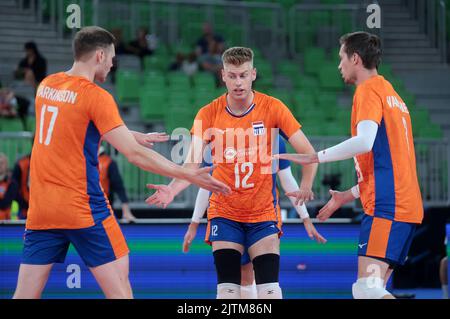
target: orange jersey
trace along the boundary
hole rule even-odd
[[[280,100],[255,91],[253,103],[244,114],[237,116],[227,106],[226,93],[201,109],[197,115],[191,133],[207,142],[211,142],[213,164],[216,165],[212,176],[228,185],[232,190],[232,194],[227,196],[223,195],[212,194],[208,211],[208,219],[221,217],[240,222],[251,223],[278,220],[278,198],[276,188],[276,170],[272,168],[271,154],[274,146],[278,145],[278,136],[271,131],[278,129],[287,140],[302,127],[289,110]]]
[[[101,136],[112,129],[124,124],[119,114],[117,106],[112,96],[106,91],[83,77],[71,76],[64,73],[58,73],[49,76],[42,81],[37,91],[35,104],[36,108],[36,134],[32,151],[30,173],[30,200],[26,227],[31,230],[48,229],[77,229],[90,227],[113,213],[99,182],[98,157],[98,150]]]
[[[356,135],[356,127],[359,122],[365,120],[375,121],[379,126],[376,138],[371,152],[356,156],[355,163],[360,191],[361,200],[365,213],[371,216],[386,218],[392,220],[411,223],[420,223],[423,218],[423,207],[420,189],[416,173],[416,163],[410,115],[406,105],[395,91],[390,83],[379,75],[371,78],[358,85],[354,94],[351,124],[352,136]]]

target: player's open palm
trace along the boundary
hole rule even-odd
[[[185,234],[183,242],[183,252],[185,253],[189,252],[189,250],[193,240],[195,239],[198,227],[198,224],[196,223],[191,223],[188,228],[188,229]]]
[[[316,229],[310,218],[304,218],[303,221],[304,226],[307,233],[310,238],[315,240],[319,243],[326,243],[327,241]]]
[[[173,201],[174,197],[173,191],[168,185],[158,184],[160,185],[152,184],[146,184],[147,188],[150,189],[157,190],[154,194],[147,198],[145,202],[150,205],[154,205],[161,208],[165,208]]]
[[[143,146],[146,147],[151,148],[154,144],[155,143],[159,143],[168,141],[171,137],[165,133],[153,132],[155,133],[146,133],[148,134],[138,132],[134,132],[134,136],[137,142]]]
[[[345,196],[343,192],[336,191],[332,190],[329,190],[331,197],[330,199],[325,206],[322,209],[321,208],[317,217],[320,221],[324,221],[328,219],[331,215],[343,205],[345,204]]]

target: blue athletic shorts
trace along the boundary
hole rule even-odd
[[[361,225],[358,247],[358,256],[365,256],[383,260],[392,266],[404,264],[406,260],[414,235],[417,224],[394,221],[383,218],[370,216],[365,214],[362,220]]]
[[[248,255],[247,249],[263,238],[275,234],[280,234],[281,230],[277,227],[277,222],[273,221],[254,223],[246,223],[238,222],[223,218],[217,217],[219,218],[214,218],[208,221],[206,241],[207,243],[211,243],[215,241],[225,241],[237,243],[243,245],[245,250],[241,264],[245,264],[250,261],[250,257],[245,256],[245,252]]]
[[[84,262],[89,267],[96,267],[111,262],[128,254],[129,250],[119,225],[114,216],[109,216],[91,227],[80,229],[61,229],[39,230],[25,230],[24,239],[24,245],[22,259],[22,264],[41,265],[45,265],[55,263],[63,263],[71,242]]]

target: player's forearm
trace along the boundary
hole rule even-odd
[[[196,199],[194,210],[192,218],[192,222],[197,223],[199,223],[201,218],[203,218],[204,214],[207,209],[209,200],[209,191],[206,190],[202,188],[200,188],[198,193]]]
[[[280,181],[281,186],[283,189],[285,193],[287,193],[294,192],[299,190],[299,187],[297,182],[292,174],[290,167],[287,168],[279,171],[278,174]],[[296,205],[296,198],[288,196],[289,200],[291,201],[292,205],[295,209],[299,215],[301,219],[304,219],[309,217],[309,215],[306,207],[305,204],[300,205]]]
[[[330,162],[349,159],[359,154],[370,152],[373,146],[376,137],[378,126],[374,121],[365,120],[358,123],[357,130],[357,135],[339,144],[334,146],[318,152],[318,159],[320,163]]]
[[[174,196],[178,195],[180,193],[188,187],[191,183],[184,179],[178,178],[174,178],[169,184],[168,186],[172,189]],[[201,165],[194,163],[184,163],[182,167],[186,169],[192,169],[197,168]]]
[[[318,165],[319,164],[315,163],[314,164],[304,165],[302,168],[302,177],[300,185],[301,190],[302,189],[312,189],[313,182],[317,172]]]
[[[178,165],[168,160],[164,157],[153,150],[147,149],[139,145],[139,146],[132,155],[127,156],[128,161],[142,169],[156,174],[174,178],[179,179],[189,179],[189,171]]]

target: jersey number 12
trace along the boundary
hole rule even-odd
[[[235,188],[241,188],[239,187],[246,188],[250,188],[254,187],[254,183],[248,183],[248,180],[252,174],[254,169],[253,167],[253,163],[249,162],[247,163],[241,163],[243,164],[237,163],[235,165]],[[246,174],[242,180],[242,184],[241,182],[240,173],[246,173]]]

